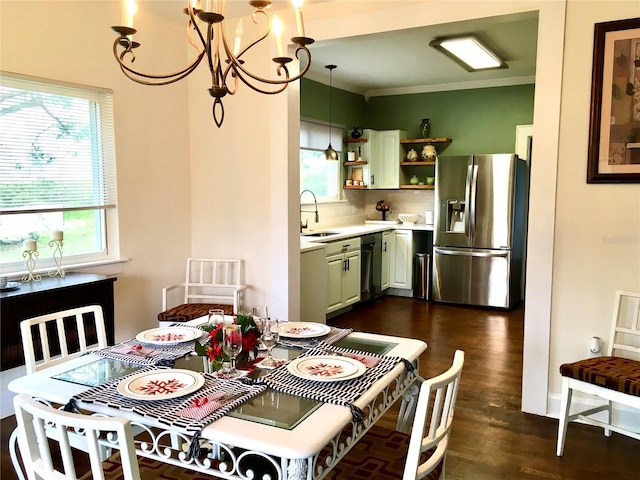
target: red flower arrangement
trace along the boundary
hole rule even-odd
[[[195,341],[195,352],[201,356],[207,356],[211,365],[214,370],[219,370],[222,366],[223,362],[229,362],[230,360],[223,350],[223,324],[207,325],[202,327],[207,333],[206,343],[202,344],[200,339]],[[250,353],[254,352],[254,358],[257,353],[258,340],[260,335],[259,331],[251,315],[243,313],[239,313],[234,316],[234,323],[241,326],[243,349],[236,359],[236,364],[240,367],[250,364]]]

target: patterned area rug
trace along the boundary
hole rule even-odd
[[[329,474],[325,479],[330,480],[371,480],[402,479],[405,458],[408,446],[408,436],[398,432],[374,426],[367,434]],[[212,480],[214,477],[144,458],[138,457],[141,480]],[[123,479],[118,460],[118,454],[105,462],[105,480],[119,480]]]

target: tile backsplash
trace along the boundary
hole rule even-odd
[[[365,191],[351,190],[344,190],[346,202],[318,205],[319,217],[319,223],[314,223],[314,214],[302,213],[302,220],[308,219],[308,229],[316,230],[364,223],[365,220],[382,220],[381,212],[376,211],[375,207],[378,201],[385,200],[391,204],[391,211],[387,213],[386,220],[396,220],[399,213],[414,213],[419,215],[418,224],[424,224],[426,210],[434,211],[434,190],[369,190]],[[305,205],[304,210],[310,210],[309,205]]]

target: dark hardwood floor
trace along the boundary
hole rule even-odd
[[[569,424],[564,456],[558,459],[555,454],[557,420],[520,412],[523,332],[523,312],[522,308],[509,312],[455,307],[399,297],[385,297],[328,321],[332,325],[379,333],[423,339],[430,345],[420,360],[420,374],[424,377],[434,376],[449,368],[455,349],[464,349],[466,356],[447,459],[447,480],[543,479],[580,480],[636,480],[640,471],[640,442],[614,433],[611,438],[606,438],[599,429],[583,425]],[[9,435],[15,425],[15,417],[2,420],[1,478],[5,480],[15,479],[7,449]],[[388,427],[394,427],[394,410],[381,421]]]

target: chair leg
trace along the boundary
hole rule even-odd
[[[12,431],[9,440],[9,450],[10,456],[16,475],[19,480],[26,480],[20,463],[18,457],[18,447],[19,449],[18,440],[18,432],[17,428]]]
[[[607,419],[606,421],[608,425],[611,425],[612,419],[612,401],[608,401],[607,410],[606,408]],[[611,437],[611,429],[607,428],[604,428],[604,433],[606,437]]]
[[[562,387],[560,411],[558,430],[557,447],[557,456],[562,456],[563,452],[567,428],[572,395],[572,390],[569,386],[569,380],[563,377]]]

